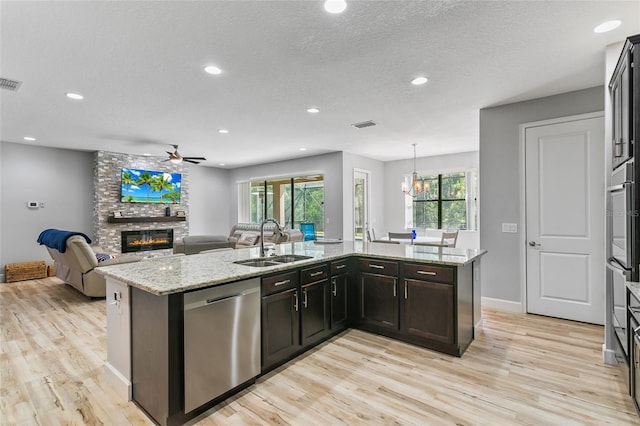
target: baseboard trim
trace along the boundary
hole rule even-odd
[[[615,351],[611,349],[608,349],[604,343],[602,346],[602,350],[603,362],[608,365],[611,365],[616,366],[618,363],[616,356]]]
[[[490,298],[486,297],[482,297],[481,300],[482,307],[484,307],[496,310],[512,313],[522,313],[524,312],[522,303],[499,299]]]
[[[116,392],[123,400],[130,401],[132,400],[132,383],[108,362],[105,362],[104,367],[105,377],[107,382]]]

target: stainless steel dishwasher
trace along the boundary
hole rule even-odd
[[[228,284],[184,294],[184,365],[185,413],[193,410],[239,385],[257,376],[260,372],[260,278]]]

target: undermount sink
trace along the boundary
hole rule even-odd
[[[260,267],[275,266],[281,265],[283,263],[264,259],[265,258],[257,258],[255,259],[249,259],[237,261],[234,261],[233,263],[241,265],[256,267]]]
[[[311,256],[297,255],[294,254],[290,255],[285,255],[275,256],[263,258],[257,258],[235,261],[233,263],[241,265],[249,266],[254,267],[261,267],[276,266],[297,261],[311,258]]]
[[[289,263],[301,260],[309,259],[312,257],[310,256],[291,254],[287,254],[289,255],[272,256],[274,257],[267,258],[271,261],[273,261],[283,263]]]

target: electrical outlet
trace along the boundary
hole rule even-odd
[[[515,223],[502,223],[502,232],[505,233],[517,233],[517,224]]]

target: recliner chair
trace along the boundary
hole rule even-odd
[[[140,257],[133,255],[119,255],[112,259],[98,262],[96,254],[105,252],[98,246],[90,246],[83,235],[75,235],[68,238],[66,242],[66,251],[63,253],[54,248],[46,247],[50,255],[54,261],[54,267],[56,276],[89,297],[105,297],[106,293],[106,282],[104,276],[97,272],[96,267],[118,264],[134,262],[141,260]]]

